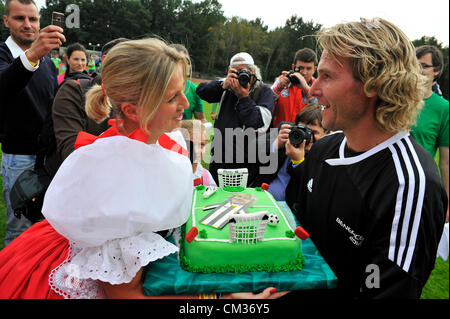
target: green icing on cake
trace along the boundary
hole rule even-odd
[[[231,264],[203,266],[193,265],[186,256],[180,256],[180,263],[182,268],[190,272],[199,273],[223,273],[227,272],[234,273],[241,273],[253,271],[277,272],[286,271],[297,271],[302,269],[304,264],[304,256],[300,253],[297,258],[297,259],[288,263],[283,265],[265,264],[255,264],[243,265],[245,264],[237,265]]]
[[[195,187],[197,188],[196,189],[199,191],[205,190],[207,188],[203,185],[199,185]]]
[[[206,230],[204,229],[200,231],[198,236],[200,237],[198,238],[207,239],[208,237],[208,235]]]
[[[229,192],[234,192],[234,193],[238,192],[242,192],[246,189],[243,187],[235,186],[237,187],[231,186],[225,186],[223,189],[224,191]]]
[[[294,238],[296,236],[294,232],[295,231],[290,230],[287,230],[286,233],[286,237],[290,238]]]
[[[193,208],[195,212],[195,226],[199,231],[197,238],[191,243],[187,243],[184,239],[185,234],[193,227],[193,221],[192,211],[187,223],[182,228],[182,239],[180,243],[180,262],[183,269],[191,272],[210,273],[214,272],[219,273],[227,272],[240,273],[251,271],[261,271],[272,272],[301,270],[304,263],[304,258],[301,252],[300,239],[296,237],[292,228],[288,223],[283,213],[269,193],[264,191],[253,189],[245,189],[242,193],[250,194],[257,197],[258,201],[251,207],[247,209],[250,214],[260,211],[266,211],[270,214],[274,213],[279,217],[280,223],[275,227],[267,227],[264,236],[264,240],[252,244],[229,241],[229,224],[220,230],[199,222],[212,211],[203,211],[202,207],[226,202],[229,197],[236,195],[236,190],[231,195],[229,189],[218,189],[214,197],[206,199],[202,196],[204,190],[197,190],[193,194]],[[223,242],[214,242],[210,240],[222,240]]]

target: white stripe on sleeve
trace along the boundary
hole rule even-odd
[[[270,110],[265,107],[261,106],[257,106],[259,109],[261,113],[262,119],[264,124],[262,128],[257,129],[257,133],[260,134],[264,134],[269,129],[272,119],[272,114]]]

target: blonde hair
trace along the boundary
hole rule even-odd
[[[93,87],[87,92],[86,103],[86,111],[88,116],[98,122],[105,120],[113,109],[115,115],[121,116],[121,105],[126,102],[139,107],[140,128],[148,134],[150,121],[158,110],[172,77],[178,65],[182,64],[183,75],[186,79],[186,69],[189,64],[189,57],[180,53],[160,39],[152,38],[128,41],[117,44],[108,54],[103,64],[102,73],[102,79],[105,95],[101,86],[97,85]]]
[[[339,57],[350,58],[353,70],[353,77],[364,84],[365,93],[376,92],[379,100],[375,114],[378,125],[385,130],[392,132],[409,129],[415,122],[418,114],[423,106],[426,78],[421,75],[421,70],[417,61],[413,44],[401,30],[391,23],[380,18],[366,19],[362,18],[360,22],[343,23],[321,31],[317,34],[318,46],[336,59]]]
[[[191,119],[193,120],[184,120],[181,125],[180,130],[186,140],[193,140],[195,135],[196,136],[200,136],[201,139],[203,139],[203,136],[208,134],[207,133],[206,128],[201,121],[196,119]]]

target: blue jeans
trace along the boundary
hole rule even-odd
[[[2,154],[1,173],[3,181],[3,195],[6,206],[6,214],[7,218],[5,238],[5,247],[23,232],[29,228],[33,223],[24,217],[23,216],[19,219],[15,217],[10,202],[10,198],[9,198],[11,189],[17,178],[24,170],[34,167],[36,156],[32,155],[14,155],[3,153]]]

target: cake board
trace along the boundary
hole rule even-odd
[[[189,272],[182,269],[177,254],[173,254],[152,263],[147,267],[143,286],[145,295],[163,295],[238,292],[259,292],[268,287],[276,287],[278,291],[329,289],[336,289],[337,278],[318,251],[313,242],[309,238],[301,242],[305,262],[301,271],[276,272],[253,271],[239,274],[233,273],[212,273],[206,274]],[[285,202],[278,202],[294,229],[298,224],[294,216]],[[173,237],[169,240],[177,244],[179,237],[176,241]]]

